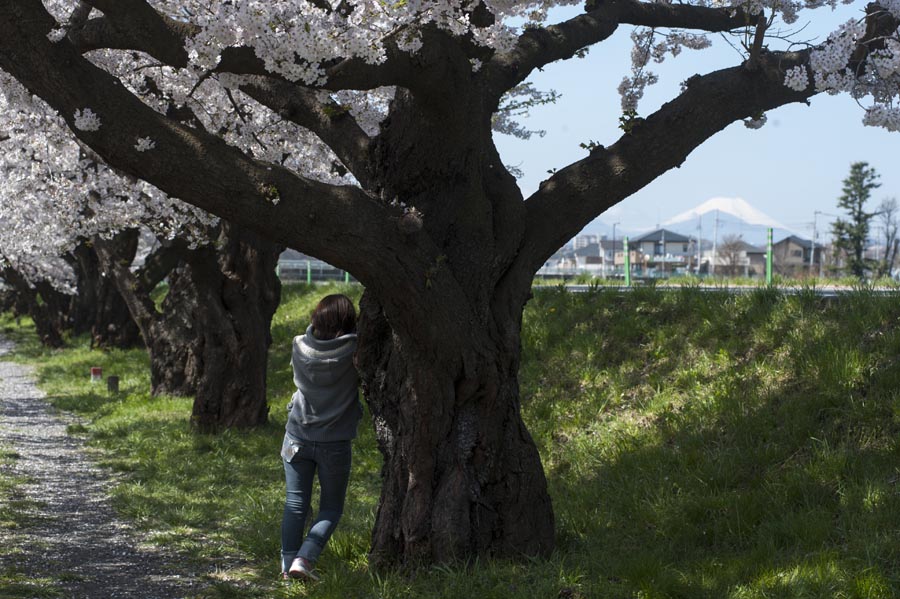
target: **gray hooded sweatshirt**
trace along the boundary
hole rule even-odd
[[[289,413],[286,431],[291,439],[324,442],[349,440],[355,438],[362,410],[358,397],[358,376],[352,361],[357,345],[357,335],[347,334],[331,340],[319,340],[312,334],[312,326],[308,326],[305,334],[295,337],[293,341],[292,362],[294,381],[297,389],[288,405]]]

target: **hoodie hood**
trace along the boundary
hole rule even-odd
[[[329,340],[319,340],[313,334],[313,328],[310,324],[304,335],[295,337],[293,341],[292,358],[295,385],[301,390],[312,385],[316,387],[327,387],[346,377],[348,371],[354,368],[352,360],[357,346],[357,334],[348,334]]]
[[[292,350],[292,362],[294,381],[297,389],[289,405],[289,414],[286,430],[290,438],[314,441],[340,441],[354,438],[362,412],[358,397],[358,377],[352,360],[357,347],[357,336],[353,333],[330,340],[321,340],[314,337],[311,325],[304,334],[294,339]]]

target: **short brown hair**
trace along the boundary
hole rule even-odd
[[[311,318],[313,329],[313,334],[317,339],[324,340],[334,339],[340,336],[356,332],[356,322],[357,318],[355,308],[351,300],[343,294],[333,294],[322,298],[312,313]]]

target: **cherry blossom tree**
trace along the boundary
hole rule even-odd
[[[529,298],[532,275],[554,251],[596,216],[682,162],[701,143],[736,120],[761,127],[767,111],[826,92],[852,94],[864,106],[864,123],[898,130],[898,0],[879,0],[819,45],[769,48],[781,24],[795,22],[801,10],[828,10],[829,2],[697,0],[678,4],[635,0],[587,0],[579,16],[549,25],[551,0],[409,0],[393,3],[352,0],[195,1],[157,0],[87,0],[83,2],[12,0],[0,5],[0,66],[59,113],[79,139],[114,168],[272,240],[316,256],[353,273],[367,288],[361,303],[359,367],[384,460],[383,485],[372,541],[372,563],[416,563],[482,555],[547,554],[554,546],[553,512],[537,450],[521,419],[517,379],[522,309]],[[504,96],[549,62],[570,59],[611,36],[620,27],[634,27],[633,72],[622,84],[623,114],[594,116],[621,120],[623,136],[606,146],[591,142],[583,159],[558,169],[527,199],[501,161],[492,139],[492,126]],[[639,114],[642,91],[657,79],[647,66],[685,48],[701,49],[718,33],[737,35],[744,55],[736,66],[688,78],[679,94],[652,114]]]
[[[27,302],[45,341],[59,345],[63,329],[71,329],[75,335],[91,331],[93,345],[128,347],[141,342],[138,330],[112,280],[103,275],[91,242],[96,235],[107,235],[116,230],[141,226],[143,220],[151,221],[159,233],[173,232],[172,220],[178,221],[178,203],[167,201],[147,184],[123,179],[92,158],[76,142],[62,120],[42,102],[31,101],[24,89],[13,81],[5,81],[0,113],[0,169],[4,174],[5,185],[0,190],[0,219],[4,225],[0,231],[0,252],[7,260],[7,277]],[[147,190],[161,200],[154,204],[134,201]]]
[[[59,117],[42,102],[31,99],[15,81],[6,81],[5,98],[20,97],[0,114],[0,130],[6,131],[0,163],[6,175],[0,206],[0,254],[7,257],[3,276],[24,299],[45,344],[56,346],[62,344],[62,331],[70,324],[75,334],[82,332],[77,323],[91,323],[94,339],[118,345],[143,339],[150,353],[152,393],[195,396],[192,424],[205,432],[224,427],[261,425],[267,421],[266,358],[271,339],[268,329],[281,293],[274,266],[281,247],[165,195],[150,185],[115,172],[74,139]],[[156,247],[146,254],[139,269],[133,269],[141,229],[148,232]],[[157,309],[150,294],[165,276],[170,284],[161,310]],[[91,126],[91,113],[86,110],[79,117],[82,126]]]

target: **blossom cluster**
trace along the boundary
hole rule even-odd
[[[143,152],[156,148],[156,143],[151,138],[147,137],[142,137],[137,139],[137,143],[135,145],[135,150],[139,152]]]
[[[894,106],[900,98],[900,41],[894,37],[876,40],[880,47],[871,47],[871,40],[868,55],[862,65],[851,68],[854,55],[866,36],[866,23],[862,20],[853,20],[845,23],[829,36],[827,41],[810,52],[809,68],[812,72],[815,90],[829,94],[848,93],[862,103],[867,98],[871,98],[862,121],[865,125],[882,127],[892,131],[900,131],[900,111]],[[785,85],[799,91],[806,89],[810,83],[804,67],[795,67],[786,73]],[[896,17],[900,13],[900,0],[890,0],[879,3]]]
[[[74,123],[75,127],[83,131],[96,131],[100,129],[101,122],[99,116],[94,113],[89,107],[82,110],[76,110],[74,114]]]
[[[205,130],[218,132],[225,141],[257,159],[282,165],[306,177],[330,183],[353,184],[352,177],[336,177],[331,166],[337,159],[328,147],[312,133],[288,121],[243,93],[241,85],[267,85],[266,77],[220,73],[213,77],[202,77],[202,73],[194,69],[176,69],[162,65],[150,58],[114,50],[94,51],[88,56],[95,64],[117,76],[126,86],[150,107],[164,114],[173,106],[188,108]],[[392,87],[364,92],[341,92],[341,102],[349,102],[347,109],[360,120],[360,124],[371,136],[377,133],[379,124],[386,114],[387,103],[394,96]],[[135,151],[153,150],[157,142],[148,139],[144,144],[136,140]]]
[[[811,48],[809,64],[794,66],[785,70],[784,85],[800,93],[814,85],[815,91],[832,94],[848,93],[858,100],[869,97],[871,101],[863,120],[865,124],[896,130],[897,110],[894,106],[900,102],[900,32],[867,43],[869,54],[862,66],[855,71],[851,70],[851,60],[867,32],[864,18],[843,23],[825,42]],[[618,87],[623,113],[634,116],[647,86],[658,82],[658,77],[647,69],[651,61],[662,62],[667,55],[678,56],[682,47],[700,49],[710,45],[706,37],[674,32],[664,33],[657,29],[636,28],[632,33],[631,72]],[[825,7],[836,8],[839,0],[810,0],[796,1],[774,0],[694,0],[693,5],[741,10],[746,14],[762,14],[767,16],[769,30],[775,32],[773,39],[780,37],[776,24],[791,24],[798,20],[800,11]],[[731,33],[741,40],[732,46],[736,49],[743,48],[744,57],[748,59],[755,32],[755,20],[750,19],[745,27]],[[900,0],[878,0],[876,4],[900,21]],[[758,128],[765,119],[749,119],[744,122],[749,127]],[[840,0],[843,4],[850,4],[854,0]]]
[[[900,108],[881,105],[876,105],[867,109],[862,123],[869,126],[881,127],[893,132],[900,132]]]
[[[168,196],[149,184],[126,177],[112,170],[87,148],[76,141],[64,120],[44,103],[31,95],[11,77],[0,71],[0,127],[6,134],[0,145],[0,172],[5,180],[0,189],[0,254],[30,282],[47,281],[66,293],[73,293],[73,274],[63,257],[81,241],[97,235],[107,237],[127,228],[145,228],[162,237],[182,236],[197,244],[204,229],[217,221],[211,215]],[[76,121],[92,120],[93,111],[84,108],[76,117]]]
[[[814,74],[814,83],[817,91],[837,92],[853,85],[854,75],[848,71],[847,65],[859,41],[865,33],[865,22],[852,20],[845,23],[829,36],[827,42],[810,53],[810,66]]]
[[[747,128],[752,129],[759,129],[763,127],[768,120],[767,115],[763,113],[757,116],[748,119],[744,119],[743,123]]]
[[[492,25],[474,25],[468,15],[473,3],[463,0],[404,0],[392,3],[370,0],[314,2],[303,0],[249,0],[242,2],[209,2],[198,8],[194,21],[203,31],[188,42],[187,49],[193,63],[203,71],[214,68],[223,49],[232,46],[252,47],[269,72],[278,74],[289,80],[320,87],[327,79],[325,64],[332,60],[356,58],[371,64],[380,64],[386,61],[390,45],[413,55],[423,47],[422,32],[429,26],[434,26],[498,52],[509,51],[514,45],[522,27],[509,25],[511,18],[528,24],[544,20],[550,7],[563,4],[578,4],[577,0],[483,0],[483,5],[496,17]]]
[[[785,77],[784,84],[795,91],[801,92],[807,89],[809,85],[809,77],[805,66],[796,66],[787,70]]]
[[[627,114],[636,114],[641,99],[647,86],[657,83],[659,79],[655,73],[645,70],[651,59],[658,64],[664,62],[667,53],[676,58],[684,48],[700,50],[710,47],[710,42],[707,36],[678,31],[663,33],[647,28],[636,28],[631,35],[633,45],[631,53],[631,75],[623,79],[618,88],[623,112]]]

